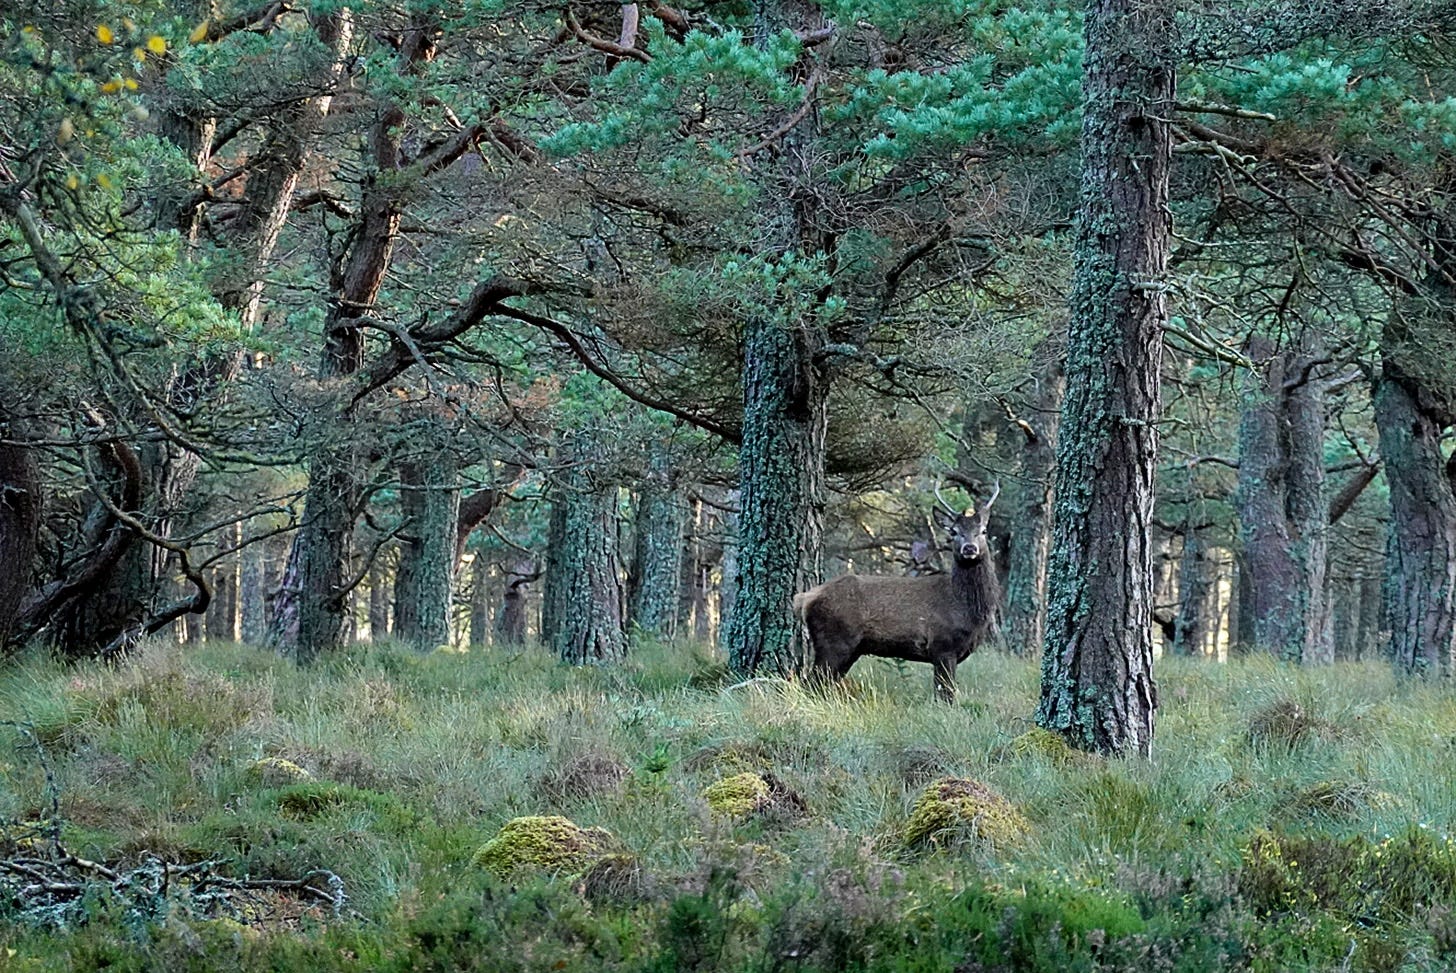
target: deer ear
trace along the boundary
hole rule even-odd
[[[949,530],[953,528],[958,518],[954,513],[935,507],[933,510],[934,519],[937,525],[945,529]]]

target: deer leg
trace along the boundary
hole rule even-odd
[[[933,658],[935,692],[937,699],[947,703],[954,703],[956,696],[955,674],[958,662],[953,654],[940,654]]]

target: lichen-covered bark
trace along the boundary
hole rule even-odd
[[[399,465],[401,513],[407,523],[401,532],[400,559],[395,578],[395,636],[421,652],[450,644],[450,620],[453,589],[457,527],[460,503],[459,474],[454,456],[443,443],[431,439],[434,448]]]
[[[1456,673],[1456,492],[1453,488],[1453,469],[1440,448],[1445,419],[1433,408],[1424,406],[1387,363],[1385,376],[1375,386],[1375,416],[1390,489],[1391,541],[1387,548],[1386,599],[1391,634],[1390,655],[1396,667],[1403,672],[1434,675]]]
[[[733,672],[743,676],[768,673],[785,675],[799,672],[804,664],[791,597],[818,584],[822,512],[824,441],[827,419],[825,385],[813,361],[813,339],[806,331],[765,317],[746,324],[743,381],[744,403],[743,440],[740,450],[740,497],[736,597],[723,638]]]
[[[642,486],[637,509],[629,601],[629,622],[643,635],[670,640],[676,634],[681,589],[686,521],[686,507],[669,475],[669,460],[664,452],[659,451],[654,456]]]
[[[1249,339],[1248,355],[1261,366],[1248,379],[1240,416],[1238,498],[1244,566],[1249,576],[1250,601],[1241,607],[1251,614],[1253,645],[1286,660],[1313,664],[1333,661],[1333,648],[1326,622],[1325,587],[1328,515],[1323,489],[1324,398],[1321,381],[1312,374],[1309,354],[1296,347],[1280,349],[1268,338],[1256,334]]]
[[[1136,0],[1091,0],[1086,8],[1082,182],[1067,355],[1067,387],[1062,414],[1054,530],[1048,582],[1048,615],[1037,723],[1083,749],[1112,754],[1150,754],[1157,700],[1152,671],[1152,548],[1150,536],[1161,394],[1161,337],[1168,310],[1162,288],[1170,241],[1169,181],[1174,74],[1170,53],[1171,11],[1166,4]]]
[[[1035,415],[1033,426],[1035,439],[1027,442],[1022,455],[1021,497],[1015,530],[1011,532],[1005,613],[1008,646],[1015,654],[1032,657],[1041,651],[1045,635],[1047,563],[1050,551],[1053,505],[1053,485],[1061,403],[1066,381],[1059,362],[1039,376],[1030,405]]]
[[[550,557],[548,572],[552,603],[549,628],[544,634],[561,661],[572,665],[611,663],[626,657],[627,647],[623,617],[624,595],[618,540],[618,499],[616,487],[593,474],[577,453],[577,461],[562,475],[563,487],[556,500],[552,518],[560,524]]]

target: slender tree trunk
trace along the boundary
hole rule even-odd
[[[1172,13],[1167,4],[1145,0],[1090,0],[1086,7],[1082,184],[1067,358],[1067,387],[1062,414],[1054,533],[1048,584],[1048,619],[1037,722],[1080,748],[1105,753],[1150,755],[1157,699],[1152,670],[1152,514],[1157,448],[1156,424],[1161,410],[1161,339],[1168,308],[1162,288],[1171,237],[1169,194],[1174,77],[1171,53]]]
[[[1376,577],[1362,577],[1359,583],[1359,611],[1355,655],[1356,660],[1374,659],[1380,652],[1382,602],[1381,580]]]
[[[401,535],[400,559],[395,580],[395,635],[420,652],[450,644],[450,623],[460,499],[458,466],[453,454],[440,443],[440,448],[400,465],[400,506],[407,523]]]
[[[380,550],[375,556],[369,572],[369,588],[368,619],[371,641],[380,641],[390,635],[390,615],[392,586],[389,575],[389,563],[386,551]]]
[[[1201,536],[1190,524],[1183,536],[1183,550],[1178,573],[1178,611],[1175,620],[1175,635],[1172,650],[1174,654],[1185,656],[1202,656],[1210,637],[1210,625],[1215,604],[1214,587],[1216,579],[1207,549]]]
[[[676,636],[678,607],[681,595],[686,509],[668,473],[669,459],[663,451],[654,456],[639,497],[629,598],[629,621],[644,636],[670,640]]]
[[[490,641],[490,606],[492,599],[492,589],[489,564],[483,555],[476,554],[471,566],[469,633],[469,646],[473,649],[484,649]]]
[[[1047,564],[1050,551],[1053,504],[1053,484],[1061,402],[1065,387],[1065,377],[1059,362],[1053,362],[1039,378],[1030,405],[1035,414],[1033,432],[1022,453],[1021,501],[1016,530],[1012,534],[1006,590],[1006,628],[1009,647],[1014,654],[1030,657],[1040,653],[1045,638]]]
[[[257,646],[266,640],[268,590],[266,565],[269,545],[265,542],[253,542],[241,551],[242,562],[240,580],[240,605],[241,639],[245,644]]]

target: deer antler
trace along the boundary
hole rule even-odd
[[[933,489],[934,494],[937,501],[943,511],[953,517],[959,516],[960,512],[955,509],[941,494],[941,485],[937,483]]]
[[[994,483],[993,491],[990,497],[985,503],[983,509],[985,510],[989,510],[1001,492],[1001,485],[998,478]]]

